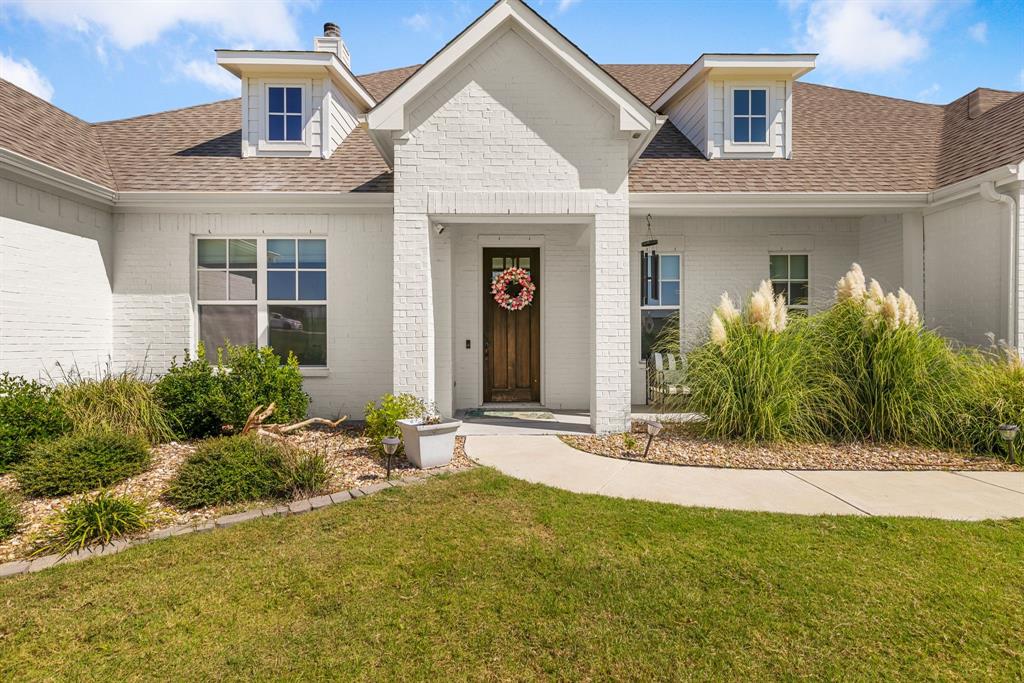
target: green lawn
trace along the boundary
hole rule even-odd
[[[547,678],[704,679],[758,680],[767,678],[1020,679],[1024,674],[1024,523],[954,523],[912,520],[804,517],[720,512],[575,495],[509,479],[489,470],[479,469],[296,517],[257,521],[226,530],[160,541],[113,556],[0,582],[0,680],[55,679]]]

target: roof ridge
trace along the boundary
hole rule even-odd
[[[34,99],[37,100],[45,106],[56,110],[88,126],[93,125],[87,121],[58,106],[47,100],[40,97],[34,93],[7,79],[0,77],[0,79]]]
[[[221,104],[229,102],[233,102],[242,98],[240,97],[229,98],[191,105],[129,117],[118,119],[114,119],[95,122],[90,123],[86,122],[88,126],[99,126],[116,123],[131,121],[178,112]]]

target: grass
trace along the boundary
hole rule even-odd
[[[142,437],[154,444],[162,443],[172,439],[174,434],[164,410],[154,397],[152,385],[141,378],[136,371],[126,370],[117,374],[108,370],[95,379],[84,375],[75,367],[62,375],[61,384],[54,390],[54,400],[73,425],[76,430],[105,429]]]
[[[712,680],[816,679],[1019,679],[1024,673],[1024,522],[962,523],[910,519],[806,517],[713,511],[572,494],[506,478],[490,470],[478,469],[296,517],[260,520],[221,531],[156,542],[116,555],[0,582],[0,679],[452,679],[682,679]]]

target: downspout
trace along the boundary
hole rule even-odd
[[[1007,343],[1014,348],[1019,348],[1020,344],[1017,334],[1018,318],[1019,311],[1017,297],[1018,263],[1018,212],[1017,201],[1012,195],[997,191],[994,181],[985,181],[980,184],[979,189],[980,196],[986,201],[1003,204],[1008,207],[1010,212],[1009,227],[1010,233],[1009,263],[1008,276],[1009,282]]]

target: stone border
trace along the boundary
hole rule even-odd
[[[423,482],[433,476],[462,470],[445,466],[395,479],[382,481],[334,493],[294,501],[265,508],[259,508],[226,515],[193,525],[184,525],[154,529],[144,536],[131,539],[119,539],[105,545],[89,547],[65,555],[55,554],[8,562],[0,565],[0,579],[41,571],[57,565],[68,564],[96,557],[116,554],[131,547],[170,537],[210,531],[216,528],[223,528],[260,518],[300,514],[374,494],[386,489],[401,487]]]

